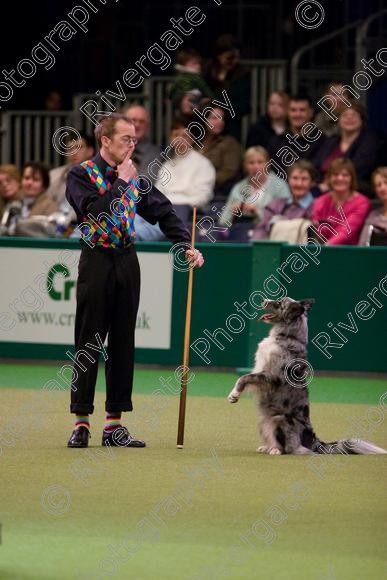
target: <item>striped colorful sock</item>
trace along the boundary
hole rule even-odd
[[[105,425],[104,430],[107,432],[111,432],[116,428],[121,426],[121,413],[108,413],[106,414]]]
[[[90,429],[89,415],[88,414],[86,415],[76,415],[75,418],[75,428],[78,428],[82,426],[87,428],[89,431]]]

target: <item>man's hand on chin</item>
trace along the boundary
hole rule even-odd
[[[130,158],[132,152],[130,152],[121,164],[117,166],[118,177],[122,179],[128,183],[132,179],[138,179],[137,172],[136,168]]]

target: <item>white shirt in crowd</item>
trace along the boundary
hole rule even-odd
[[[215,169],[210,161],[196,151],[192,149],[183,156],[177,156],[165,162],[160,170],[160,173],[155,185],[174,205],[181,205],[186,204],[200,208],[206,205],[213,198],[214,192],[216,174]],[[167,183],[167,178],[170,174],[170,179]]]

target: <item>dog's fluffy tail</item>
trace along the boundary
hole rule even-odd
[[[322,454],[353,454],[357,455],[380,454],[387,454],[386,450],[366,441],[358,439],[348,439],[346,440],[340,440],[335,442],[327,443],[320,442],[317,447],[316,452]]]

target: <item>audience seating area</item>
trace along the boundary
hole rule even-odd
[[[191,228],[192,207],[198,210],[197,240],[205,242],[233,243],[261,239],[305,243],[311,237],[324,245],[385,245],[387,232],[387,134],[382,130],[372,130],[367,123],[367,111],[345,88],[344,84],[332,78],[323,95],[340,94],[343,98],[335,113],[336,122],[307,94],[289,95],[280,85],[267,95],[265,112],[252,110],[251,93],[258,94],[261,103],[264,88],[240,59],[240,44],[231,34],[225,34],[218,38],[218,50],[212,61],[204,61],[196,50],[184,49],[177,52],[174,77],[166,103],[170,114],[170,131],[163,144],[151,142],[154,100],[144,104],[137,102],[125,103],[121,110],[135,126],[138,142],[133,159],[141,179],[145,179],[171,199],[180,218]],[[93,136],[79,130],[77,139],[70,141],[62,165],[49,167],[37,160],[28,161],[21,167],[11,163],[0,165],[0,235],[57,238],[81,238],[74,214],[65,197],[66,175],[71,167],[93,156],[96,149]],[[159,228],[136,218],[137,237],[139,241],[165,241]],[[245,123],[248,118],[257,120],[246,129]],[[31,140],[33,133],[30,128],[24,139]]]

